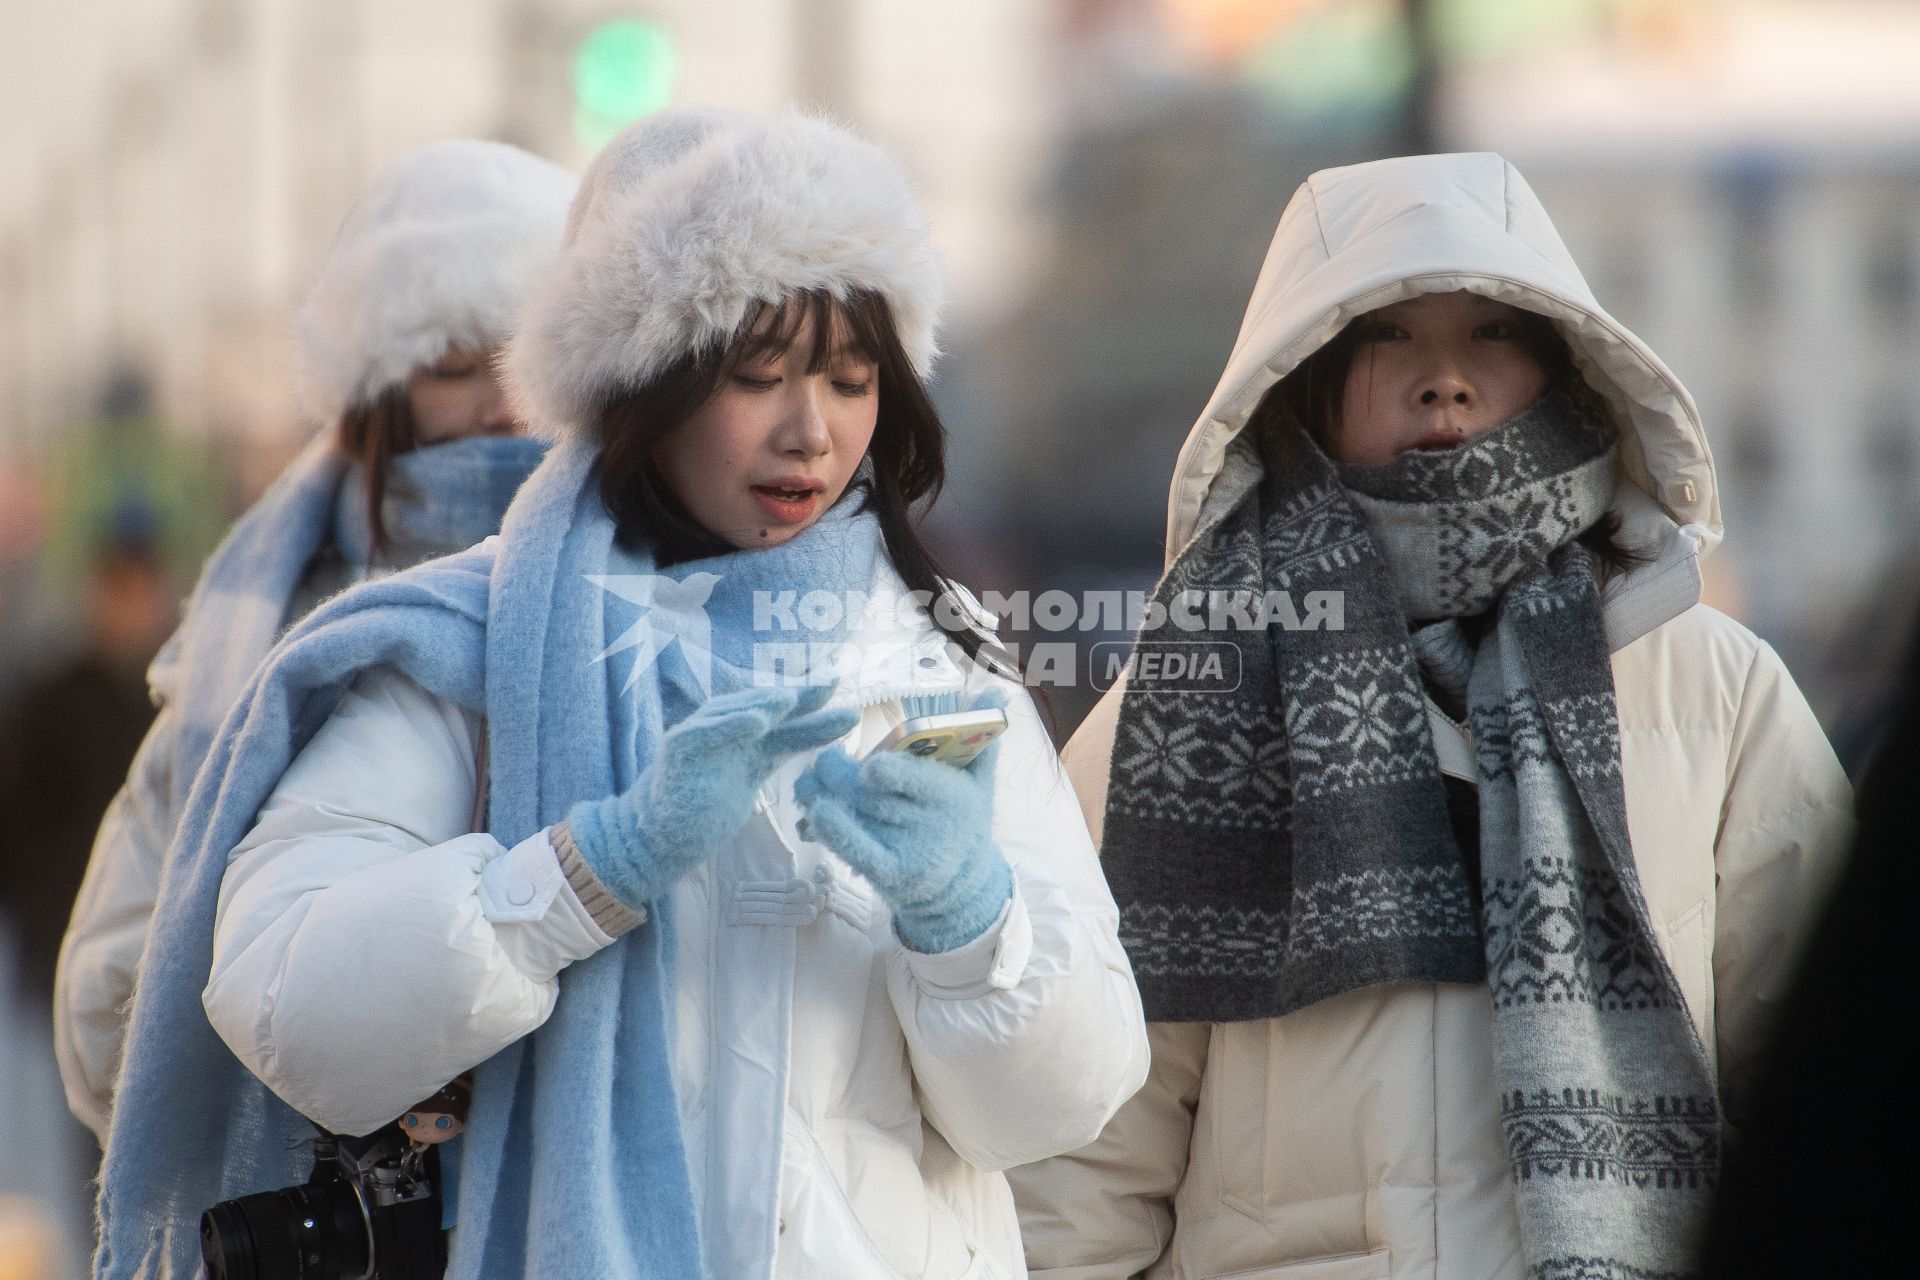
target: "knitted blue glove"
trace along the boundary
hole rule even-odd
[[[1012,870],[990,836],[995,743],[963,769],[900,752],[880,752],[857,762],[838,746],[820,754],[795,783],[795,796],[805,812],[808,832],[868,879],[892,910],[899,935],[912,950],[930,954],[953,950],[979,937],[993,924],[1012,895]],[[989,693],[975,707],[1005,705],[998,693]]]
[[[625,793],[575,805],[566,821],[582,859],[610,892],[635,909],[663,895],[685,872],[713,855],[747,823],[757,791],[787,756],[817,749],[844,736],[858,724],[859,712],[850,708],[823,710],[834,686],[760,687],[714,698],[662,736],[655,757]]]

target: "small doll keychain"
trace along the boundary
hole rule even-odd
[[[472,1092],[472,1074],[462,1074],[428,1098],[416,1104],[395,1122],[411,1146],[410,1161],[417,1164],[431,1148],[455,1138],[464,1131]]]

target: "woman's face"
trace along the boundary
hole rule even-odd
[[[416,443],[422,447],[480,435],[517,435],[522,431],[496,374],[494,352],[475,352],[456,346],[434,364],[414,371],[406,387],[415,426]]]
[[[708,402],[661,440],[652,457],[672,493],[698,525],[738,548],[769,547],[793,538],[814,522],[843,495],[875,432],[879,401],[879,372],[871,359],[847,343],[838,314],[826,368],[810,372],[814,320],[810,310],[782,351],[767,351],[730,370]]]
[[[1451,449],[1502,424],[1536,401],[1547,389],[1548,373],[1523,337],[1526,325],[1540,321],[1518,308],[1465,290],[1422,295],[1369,312],[1355,322],[1360,334],[1344,383],[1339,421],[1333,425],[1328,449],[1342,463],[1385,465],[1411,449]]]

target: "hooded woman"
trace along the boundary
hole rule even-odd
[[[919,545],[911,510],[940,484],[943,432],[924,390],[942,287],[926,224],[894,159],[821,120],[673,110],[636,125],[597,157],[574,204],[561,257],[533,289],[506,361],[518,404],[560,441],[483,547],[350,592],[297,627],[256,676],[197,786],[140,989],[103,1189],[103,1274],[132,1275],[153,1256],[192,1265],[192,1214],[221,1198],[302,1179],[302,1115],[338,1134],[367,1135],[471,1069],[472,1108],[459,1142],[449,1274],[460,1277],[1015,1277],[1025,1270],[1005,1168],[1086,1144],[1145,1076],[1145,1030],[1108,895],[1078,806],[1027,694],[980,663],[982,616]],[[1009,723],[995,745],[966,768],[876,746],[907,717],[997,709]]]
[[[105,1137],[125,1031],[126,1010],[168,849],[198,767],[227,712],[276,638],[320,601],[354,582],[464,549],[497,531],[508,502],[544,453],[544,443],[524,436],[492,368],[533,271],[557,249],[574,178],[556,166],[509,145],[483,141],[443,141],[405,152],[377,177],[350,210],[298,316],[296,356],[304,411],[325,429],[232,530],[207,564],[181,624],[148,673],[159,714],[100,829],[61,954],[56,986],[56,1044],[69,1105],[96,1134]]]
[[[1142,635],[1133,674],[1098,706],[1065,755],[1101,847],[1152,1028],[1151,1080],[1092,1146],[1016,1175],[1030,1265],[1044,1276],[1447,1280],[1688,1275],[1728,1120],[1737,1124],[1766,1020],[1846,837],[1851,797],[1826,739],[1776,655],[1743,627],[1700,603],[1700,560],[1722,536],[1713,466],[1692,399],[1650,350],[1599,307],[1522,176],[1496,155],[1393,159],[1315,174],[1285,210],[1223,378],[1181,453],[1172,488],[1161,604],[1194,629]],[[1148,654],[1197,644],[1227,659],[1209,681],[1170,684]]]

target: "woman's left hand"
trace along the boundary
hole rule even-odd
[[[978,938],[994,923],[1012,895],[1012,872],[991,836],[992,797],[996,743],[963,769],[891,750],[856,761],[838,746],[821,753],[795,782],[795,795],[805,814],[806,834],[826,845],[871,882],[892,910],[899,935],[911,949],[925,953],[948,952]]]

